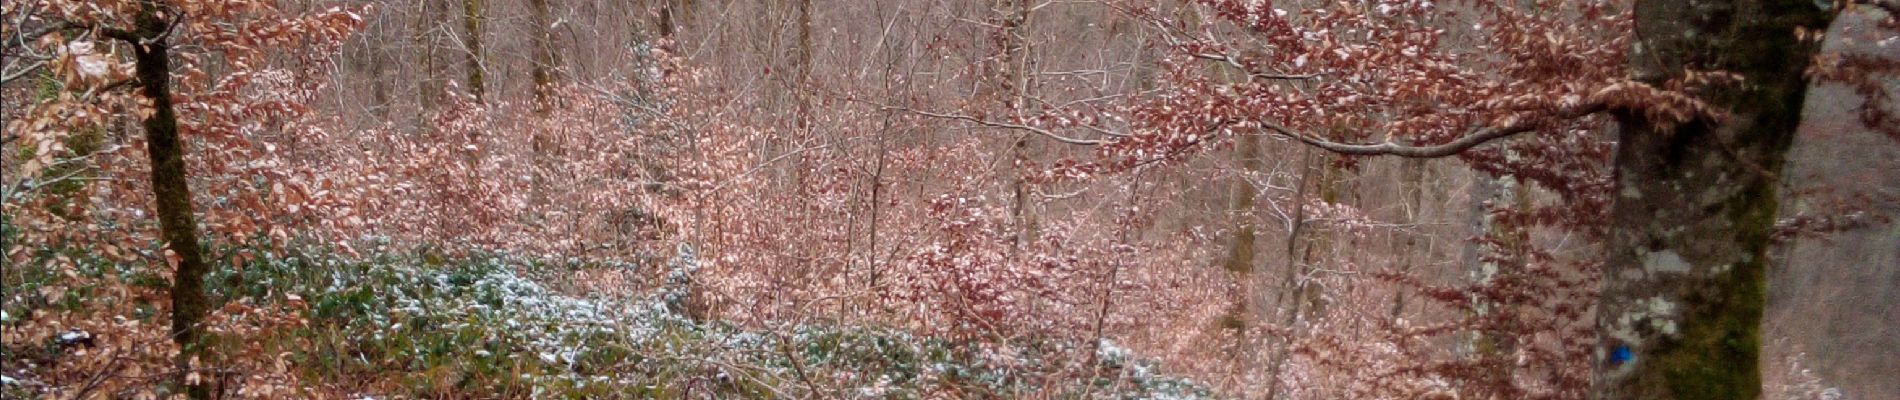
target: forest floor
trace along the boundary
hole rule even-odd
[[[240,265],[223,265],[212,278],[214,295],[230,307],[287,311],[292,323],[270,323],[271,329],[253,332],[212,328],[215,353],[234,358],[246,353],[272,354],[298,382],[299,397],[350,398],[462,398],[472,394],[502,398],[922,398],[939,396],[1029,398],[1100,395],[1118,398],[1210,398],[1210,391],[1191,382],[1159,375],[1154,366],[1109,343],[1097,347],[1088,371],[1064,373],[1053,368],[1075,368],[1075,362],[1044,362],[1089,351],[1060,341],[970,346],[878,327],[823,325],[744,327],[720,321],[698,321],[684,312],[695,262],[688,256],[657,266],[586,266],[592,268],[664,268],[665,282],[645,297],[630,299],[576,296],[551,289],[542,281],[581,266],[500,255],[445,257],[426,250],[349,261],[315,252],[250,259]],[[77,329],[50,337],[44,346],[0,349],[28,363],[52,363],[84,348],[72,343],[76,337],[94,338],[94,332]],[[90,306],[88,292],[7,304],[5,312],[13,315]],[[50,377],[9,374],[2,398],[32,398]],[[88,285],[62,285],[58,275],[30,278],[22,293],[36,293],[39,286],[85,291]],[[117,267],[95,263],[80,274],[111,275]],[[163,326],[159,313],[151,313],[151,326]]]

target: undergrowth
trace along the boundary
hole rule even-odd
[[[1058,339],[1012,343],[954,343],[874,326],[805,325],[775,329],[741,327],[719,321],[697,321],[680,311],[696,263],[689,251],[662,266],[668,282],[642,299],[585,298],[559,293],[528,277],[553,275],[573,266],[499,254],[445,257],[430,251],[391,252],[350,261],[325,251],[303,250],[280,256],[225,257],[211,279],[212,297],[224,303],[210,325],[213,364],[271,370],[288,389],[269,393],[326,398],[1023,398],[1206,398],[1212,395],[1200,385],[1164,376],[1111,343],[1088,348]],[[132,300],[98,297],[92,287],[103,284],[142,287],[146,293],[162,292],[165,277],[87,257],[84,251],[62,250],[42,254],[80,259],[77,277],[34,270],[33,266],[8,270],[4,326],[11,330],[47,314],[75,312],[108,301],[133,310],[127,317],[149,327],[165,327],[162,303],[147,296]],[[88,349],[62,342],[61,335],[9,335],[5,344],[7,395],[75,394],[72,380],[49,379],[65,358]],[[244,374],[264,374],[240,368],[219,371],[224,382],[246,382]],[[122,386],[117,396],[154,391],[134,384]],[[56,327],[56,332],[94,332]]]

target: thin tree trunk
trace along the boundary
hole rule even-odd
[[[192,207],[184,155],[185,143],[181,140],[171,94],[168,32],[169,28],[166,18],[159,16],[159,4],[147,1],[142,3],[134,36],[144,44],[131,46],[135,55],[135,69],[144,96],[152,101],[153,113],[143,121],[151,167],[151,177],[162,238],[178,259],[171,290],[172,310],[171,333],[180,350],[175,363],[180,372],[176,382],[193,400],[210,398],[209,378],[191,372],[191,361],[202,353],[200,324],[210,307],[203,286],[209,267],[203,257]],[[188,377],[200,377],[194,384]]]
[[[556,106],[553,92],[558,82],[558,75],[562,62],[554,43],[550,27],[553,23],[550,0],[530,0],[530,34],[534,47],[533,51],[534,65],[530,72],[534,85],[533,97],[535,110],[538,115],[546,117]]]
[[[1705,88],[1692,94],[1729,114],[1721,120],[1702,118],[1684,123],[1648,120],[1641,111],[1618,111],[1621,128],[1615,165],[1617,198],[1612,208],[1613,234],[1609,241],[1597,322],[1598,344],[1593,399],[1755,399],[1761,396],[1759,352],[1768,253],[1776,210],[1777,176],[1798,124],[1808,83],[1804,71],[1820,47],[1819,40],[1797,40],[1796,29],[1824,32],[1836,12],[1829,4],[1792,0],[1718,0],[1695,2],[1644,0],[1635,5],[1637,43],[1631,57],[1634,76],[1656,85],[1680,77],[1687,71],[1723,70],[1741,75],[1743,83]]]
[[[1014,115],[1025,115],[1033,113],[1028,102],[1031,86],[1033,64],[1029,50],[1026,30],[1032,10],[1028,0],[994,0],[990,3],[992,12],[997,13],[998,27],[995,39],[1002,52],[992,75],[996,80],[989,89],[993,95],[999,96],[1007,112]],[[1030,246],[1038,235],[1038,224],[1033,198],[1034,190],[1027,178],[1026,164],[1031,163],[1039,148],[1029,135],[1021,135],[1013,145],[1014,163],[1009,184],[1013,199],[1011,213],[1016,230],[1010,256],[1015,257],[1026,247]]]
[[[795,119],[797,129],[802,132],[810,128],[811,111],[810,107],[811,99],[806,92],[813,69],[815,48],[811,34],[812,26],[812,0],[800,0],[795,3],[797,9],[798,17],[797,27],[798,31],[797,39],[798,43],[794,57],[794,65],[797,69],[795,75],[792,88],[796,106],[796,115]]]
[[[442,94],[441,66],[437,62],[438,38],[435,31],[444,19],[445,5],[442,0],[422,0],[417,3],[418,9],[413,29],[414,39],[418,48],[417,53],[418,63],[422,77],[417,84],[418,116],[418,125],[425,126],[431,125],[428,120],[437,107],[437,101]]]
[[[1227,254],[1222,261],[1222,267],[1231,277],[1229,298],[1234,302],[1221,320],[1221,327],[1234,336],[1235,341],[1229,355],[1240,360],[1244,355],[1239,349],[1247,347],[1245,340],[1253,295],[1248,289],[1254,273],[1257,250],[1257,230],[1250,215],[1255,201],[1257,189],[1250,180],[1253,175],[1260,172],[1263,163],[1259,155],[1260,135],[1241,135],[1235,141],[1234,160],[1240,168],[1230,185],[1230,192],[1226,212],[1231,224],[1232,236],[1229,240]]]
[[[1426,161],[1422,159],[1410,159],[1403,161],[1404,169],[1401,174],[1401,195],[1405,198],[1407,223],[1418,224],[1421,219],[1420,215],[1423,205],[1423,200],[1426,189],[1424,182],[1427,169]],[[1423,235],[1401,231],[1397,234],[1404,235],[1400,247],[1399,264],[1400,274],[1411,274],[1419,260],[1426,258],[1426,249],[1420,247],[1419,242]],[[1407,303],[1406,291],[1399,291],[1394,296],[1389,316],[1394,322],[1403,316]]]
[[[1310,261],[1303,255],[1311,253],[1301,248],[1303,243],[1310,247],[1311,243],[1305,239],[1307,234],[1306,202],[1313,188],[1313,173],[1315,160],[1322,162],[1326,158],[1307,147],[1299,168],[1300,175],[1293,201],[1292,224],[1286,240],[1284,277],[1281,292],[1288,311],[1284,313],[1280,326],[1287,334],[1278,340],[1274,355],[1267,363],[1267,394],[1265,398],[1271,400],[1279,398],[1281,393],[1280,377],[1290,357],[1295,340],[1291,333],[1297,331],[1296,327],[1303,318],[1304,304],[1300,280]],[[1322,173],[1321,180],[1327,179]]]
[[[533,58],[534,66],[530,69],[533,82],[533,109],[537,117],[545,119],[558,107],[555,91],[561,60],[556,50],[550,28],[553,23],[550,0],[530,0],[530,33],[533,44]],[[533,156],[533,169],[530,175],[533,180],[533,194],[530,201],[536,208],[536,214],[548,203],[549,193],[552,189],[549,182],[552,166],[549,161],[553,145],[546,129],[535,129],[530,139]],[[536,221],[540,220],[541,216],[535,215]]]
[[[1480,233],[1493,242],[1501,253],[1485,257],[1481,255],[1483,244],[1474,244],[1474,262],[1467,265],[1469,277],[1474,285],[1496,284],[1498,280],[1517,279],[1519,273],[1526,265],[1529,238],[1525,227],[1508,220],[1500,220],[1481,205],[1477,207],[1479,213]],[[1508,327],[1500,327],[1487,324],[1470,333],[1468,344],[1470,353],[1466,355],[1476,361],[1484,370],[1480,375],[1487,379],[1475,391],[1490,392],[1512,388],[1513,363],[1507,357],[1515,351],[1517,339]],[[1529,188],[1515,176],[1504,175],[1482,184],[1490,186],[1483,190],[1486,196],[1472,199],[1481,204],[1487,202],[1520,211],[1531,207]],[[1514,305],[1497,303],[1477,294],[1470,294],[1469,317],[1497,321],[1510,321],[1516,318]]]
[[[468,89],[478,103],[485,103],[484,58],[484,49],[482,41],[483,31],[483,0],[464,0],[463,33],[463,40]]]

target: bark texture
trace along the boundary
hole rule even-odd
[[[437,102],[443,93],[442,65],[437,61],[438,39],[435,29],[446,19],[446,3],[441,0],[421,0],[416,3],[417,11],[412,29],[415,43],[419,48],[416,52],[416,61],[422,77],[416,84],[418,109],[417,124],[423,127],[430,127],[434,124],[427,123],[437,107]]]
[[[171,291],[172,309],[171,330],[173,339],[181,349],[175,364],[182,371],[190,371],[192,360],[202,352],[200,324],[209,308],[204,289],[204,278],[209,269],[203,257],[192,207],[184,156],[184,144],[180,137],[171,92],[168,22],[159,15],[160,4],[146,1],[141,10],[133,37],[139,42],[131,46],[135,56],[135,70],[143,95],[152,101],[153,113],[143,121],[151,167],[151,178],[162,238],[178,259]],[[190,374],[180,372],[176,382],[193,400],[210,398],[209,387],[203,383],[191,383],[185,378]]]
[[[468,89],[478,103],[485,102],[485,79],[483,35],[483,0],[464,0],[464,23],[463,40]]]
[[[1682,122],[1649,120],[1641,110],[1616,111],[1621,130],[1615,163],[1618,197],[1612,210],[1613,235],[1609,243],[1597,323],[1599,342],[1593,397],[1599,399],[1757,399],[1761,394],[1759,363],[1761,322],[1770,236],[1774,227],[1776,176],[1796,130],[1808,81],[1802,73],[1820,44],[1795,38],[1797,28],[1823,32],[1836,11],[1829,4],[1794,0],[1646,0],[1635,3],[1637,43],[1630,62],[1637,78],[1655,85],[1686,76],[1685,71],[1721,70],[1741,75],[1743,82],[1695,89],[1693,95],[1729,115]]]
[[[530,72],[534,85],[533,98],[537,115],[545,117],[556,107],[554,93],[562,61],[555,46],[551,29],[553,22],[550,0],[530,0],[531,24],[530,31],[533,48],[534,65]]]

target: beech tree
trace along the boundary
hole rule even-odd
[[[1777,174],[1798,122],[1822,33],[1847,4],[1756,0],[1705,2],[1638,1],[1626,11],[1612,4],[1586,2],[1574,9],[1556,2],[1532,2],[1526,9],[1475,1],[1469,11],[1484,15],[1473,33],[1490,36],[1488,48],[1513,56],[1497,77],[1462,74],[1432,60],[1434,52],[1453,60],[1458,50],[1440,46],[1445,30],[1432,25],[1433,5],[1422,1],[1368,10],[1344,4],[1291,14],[1270,4],[1212,0],[1198,1],[1271,48],[1252,48],[1158,18],[1157,26],[1175,33],[1176,45],[1186,56],[1242,67],[1265,84],[1215,86],[1203,93],[1188,88],[1200,110],[1173,100],[1148,108],[1166,119],[1157,135],[1193,135],[1211,125],[1234,132],[1262,131],[1345,156],[1456,157],[1497,140],[1521,134],[1557,135],[1556,129],[1608,115],[1616,119],[1616,154],[1600,302],[1597,307],[1593,399],[1748,399],[1760,397],[1760,329],[1770,238],[1775,229]],[[1490,99],[1408,110],[1387,102],[1463,95]],[[1373,21],[1395,24],[1364,45],[1340,43]],[[1610,27],[1605,37],[1550,24],[1594,24],[1563,17],[1576,16]],[[1289,101],[1309,101],[1313,89],[1329,104],[1287,110]],[[1627,73],[1613,73],[1621,64],[1621,46],[1629,46]],[[1380,63],[1418,64],[1415,73],[1404,67],[1368,67]],[[1634,31],[1616,31],[1627,11]],[[1365,104],[1372,113],[1357,114],[1344,104]],[[1405,74],[1443,75],[1455,77],[1412,80]],[[1362,86],[1389,83],[1385,94]],[[1355,140],[1380,138],[1386,140],[1362,145]]]
[[[193,168],[274,183],[277,193],[259,193],[252,187],[231,187],[230,179],[209,189],[221,197],[262,206],[258,198],[286,199],[283,177],[226,164],[233,157],[268,160],[251,152],[244,133],[264,129],[281,129],[300,112],[294,102],[248,96],[246,91],[274,84],[258,43],[269,43],[286,48],[334,45],[361,23],[355,14],[339,9],[307,14],[283,14],[268,2],[231,6],[221,2],[141,0],[97,2],[44,1],[6,8],[8,20],[37,22],[37,28],[9,41],[50,54],[52,59],[15,72],[23,76],[34,72],[70,91],[24,110],[24,117],[8,124],[9,141],[19,138],[33,147],[27,177],[71,154],[59,144],[82,132],[96,132],[112,125],[112,110],[129,110],[141,120],[149,171],[150,194],[166,255],[159,258],[171,266],[169,338],[177,345],[174,359],[176,387],[191,398],[211,398],[215,371],[206,350],[204,324],[219,300],[207,296],[205,279],[212,269],[193,204]],[[271,221],[287,221],[286,214],[274,211],[221,209],[211,216],[220,221],[213,229],[221,240],[275,230],[280,238],[286,234]],[[204,73],[196,55],[217,54],[232,66],[216,79]],[[209,167],[188,168],[187,149],[194,144],[221,150],[199,159]],[[107,255],[124,258],[116,239],[105,239],[96,244]],[[137,195],[136,185],[109,186],[111,197]],[[99,161],[99,165],[113,169],[128,168],[122,163]],[[124,157],[118,154],[81,154],[86,157]],[[294,88],[281,88],[285,96],[296,96]],[[177,61],[181,56],[190,61],[182,69]]]

